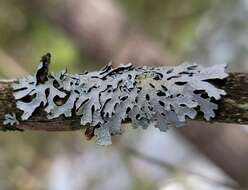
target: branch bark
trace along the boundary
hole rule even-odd
[[[248,89],[248,74],[236,73],[237,74],[232,74],[226,79],[222,81],[213,81],[213,83],[226,91],[227,95],[222,100],[218,102],[219,108],[216,112],[216,117],[211,121],[214,122],[228,123],[243,124],[248,124],[248,91],[243,89]],[[60,131],[73,130],[83,128],[79,126],[74,126],[78,118],[74,117],[67,119],[61,118],[54,120],[48,120],[43,112],[37,112],[31,120],[21,122],[18,128],[23,129],[45,130],[52,131]],[[5,113],[21,113],[16,108],[14,98],[12,94],[11,83],[4,81],[0,83],[0,120],[3,121]],[[197,120],[203,120],[202,116],[198,116]],[[1,121],[0,127],[4,127]]]
[[[246,162],[247,157],[243,155],[248,155],[247,144],[244,140],[247,136],[242,131],[232,127],[228,128],[227,127],[223,134],[223,125],[219,125],[212,127],[199,127],[197,123],[190,123],[189,127],[185,127],[178,129],[181,133],[193,142],[197,141],[196,146],[206,152],[210,152],[209,157],[214,161],[220,164],[221,167],[226,168],[225,172],[230,175],[243,186],[247,185],[247,179],[248,171],[242,163]],[[222,81],[213,81],[213,83],[226,91],[227,95],[218,102],[219,108],[216,112],[216,118],[211,122],[243,124],[248,124],[248,74],[240,73],[232,73],[229,77]],[[21,121],[17,128],[25,130],[59,131],[69,131],[81,129],[83,128],[79,124],[80,122],[78,118],[74,116],[74,117],[67,119],[61,117],[53,120],[48,120],[43,112],[36,112],[35,116],[26,121]],[[4,128],[3,124],[4,114],[12,112],[22,114],[16,109],[15,100],[12,94],[11,81],[4,81],[0,81],[0,130]],[[234,151],[236,146],[233,143],[232,138],[237,139],[234,141],[240,145],[238,151]],[[220,152],[225,155],[229,153],[229,157],[224,157],[220,156]],[[226,143],[225,139],[230,139],[229,143]],[[231,157],[234,162],[229,162]],[[202,116],[196,119],[202,120]],[[206,125],[206,123],[202,123],[201,125]],[[223,148],[222,144],[226,144]],[[215,149],[210,148],[215,146]],[[199,131],[196,134],[195,131]],[[245,168],[242,170],[239,168]]]

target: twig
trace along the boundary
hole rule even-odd
[[[227,123],[244,124],[248,124],[248,113],[247,115],[248,107],[248,74],[240,73],[235,73],[237,74],[232,74],[226,79],[222,81],[213,81],[216,85],[225,90],[227,94],[219,103],[218,101],[219,108],[216,112],[216,117],[211,121],[214,122]],[[78,121],[78,118],[74,116],[67,119],[61,117],[55,120],[48,120],[44,114],[40,112],[31,118],[31,120],[23,122],[17,127],[21,129],[26,129],[45,130],[54,131],[73,130],[83,128],[74,120]],[[0,80],[0,128],[3,127],[2,123],[4,115],[7,113],[21,113],[16,107],[15,102],[10,84],[14,80]],[[203,116],[199,116],[196,120],[203,120]]]

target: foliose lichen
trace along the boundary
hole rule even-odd
[[[110,64],[99,71],[89,72],[82,74],[71,74],[64,71],[55,74],[47,72],[50,60],[50,54],[47,54],[42,57],[41,62],[35,75],[31,75],[20,79],[12,85],[14,92],[17,108],[23,111],[21,118],[23,121],[29,119],[37,108],[43,108],[50,120],[61,116],[68,117],[75,115],[79,116],[81,120],[80,124],[94,128],[94,132],[98,144],[105,145],[111,144],[111,136],[123,133],[121,125],[124,121],[130,120],[134,127],[141,127],[145,129],[149,126],[153,126],[158,128],[162,131],[166,131],[170,127],[182,126],[189,119],[194,119],[199,112],[203,112],[205,120],[209,120],[215,117],[215,111],[219,106],[212,101],[218,100],[226,94],[224,90],[219,89],[209,82],[211,79],[225,79],[228,75],[225,71],[226,65],[216,65],[208,68],[204,68],[196,64],[186,63],[173,67],[140,67],[136,68],[131,64],[123,65],[113,68]]]
[[[17,127],[15,126],[19,125],[19,121],[17,120],[16,115],[15,113],[7,113],[9,114],[5,114],[3,124],[5,126],[1,129],[4,131],[22,131],[24,130],[20,129]]]

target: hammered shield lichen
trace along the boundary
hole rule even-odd
[[[121,134],[122,130],[121,123],[130,119],[134,127],[139,127],[146,128],[153,125],[162,131],[166,131],[170,126],[181,126],[188,119],[194,119],[200,110],[204,115],[207,121],[216,116],[214,111],[219,107],[212,100],[219,100],[222,96],[226,94],[224,90],[219,89],[208,81],[212,79],[223,79],[228,76],[225,71],[226,65],[217,65],[207,68],[201,66],[196,64],[184,63],[174,67],[142,67],[136,68],[131,64],[123,65],[113,68],[110,64],[98,71],[81,74],[70,74],[65,71],[55,74],[50,74],[46,73],[46,80],[42,83],[37,82],[39,72],[32,76],[22,78],[12,85],[14,92],[14,96],[17,102],[17,108],[23,111],[21,118],[25,120],[29,119],[37,108],[43,108],[50,120],[61,116],[70,117],[77,114],[81,119],[80,124],[95,128],[95,132],[98,144],[106,145],[111,143],[111,135]],[[46,65],[43,58],[38,69],[42,69],[42,65]]]

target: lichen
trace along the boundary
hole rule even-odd
[[[9,114],[5,114],[3,122],[4,127],[2,129],[3,131],[7,131],[11,130],[16,131],[16,130],[20,131],[24,131],[23,130],[16,127],[16,126],[20,124],[16,117],[16,114],[14,113],[7,113]]]
[[[14,96],[16,100],[17,108],[23,111],[22,120],[26,120],[30,118],[36,109],[44,109],[49,119],[57,118],[61,116],[68,117],[75,115],[79,116],[81,120],[80,124],[95,128],[94,132],[97,137],[97,143],[103,145],[111,144],[111,136],[122,133],[121,123],[129,119],[133,123],[134,127],[141,127],[145,129],[150,126],[154,126],[164,131],[173,126],[182,126],[189,119],[194,119],[199,112],[203,112],[205,120],[209,120],[215,117],[215,111],[219,107],[212,100],[218,100],[227,93],[223,90],[217,88],[208,81],[214,79],[223,79],[228,76],[225,71],[226,65],[217,65],[207,68],[201,66],[196,64],[184,63],[174,67],[144,67],[136,68],[131,64],[123,65],[113,68],[110,64],[98,71],[81,74],[70,74],[65,71],[55,74],[49,74],[48,67],[50,60],[50,53],[42,57],[41,62],[35,75],[31,75],[20,79],[12,85],[14,92]]]

